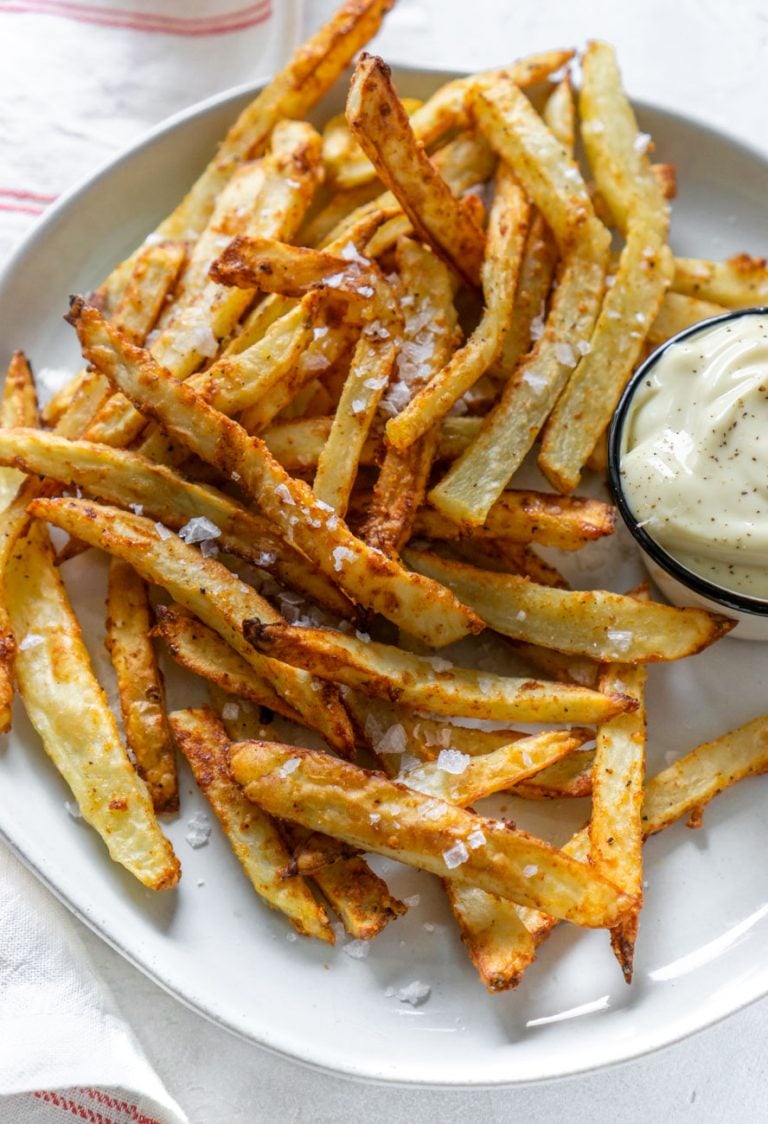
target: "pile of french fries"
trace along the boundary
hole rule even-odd
[[[424,103],[398,97],[385,63],[364,53],[351,76],[346,113],[317,130],[303,119],[375,33],[393,0],[349,0],[240,115],[205,171],[170,217],[91,294],[73,298],[68,317],[81,342],[84,368],[39,411],[30,366],[18,351],[10,363],[1,409],[0,723],[9,730],[14,684],[45,747],[113,859],[154,890],[176,886],[181,868],[156,816],[179,811],[177,748],[185,758],[257,893],[301,933],[333,944],[332,911],[354,938],[369,940],[406,909],[364,859],[372,851],[440,878],[470,957],[491,992],[515,987],[556,921],[605,928],[628,981],[643,895],[642,843],[682,816],[700,823],[702,807],[725,786],[768,769],[768,715],[699,746],[657,775],[645,777],[645,665],[692,656],[727,633],[734,622],[704,611],[652,602],[647,591],[572,590],[540,547],[584,551],[614,532],[615,511],[606,501],[572,494],[585,471],[599,475],[605,464],[604,435],[621,390],[648,349],[703,316],[766,299],[766,263],[742,256],[723,264],[675,259],[666,241],[675,168],[651,163],[609,45],[591,42],[581,58],[581,89],[572,89],[569,50],[556,50],[442,86]],[[106,637],[119,688],[123,737],[90,662],[58,568],[87,547],[110,555]],[[482,812],[482,800],[497,792],[553,802],[592,796],[588,823],[562,849]],[[155,641],[188,672],[210,683],[211,707],[168,713]],[[436,650],[482,632],[507,650],[517,676],[478,670],[465,643],[459,665]],[[516,487],[514,476],[533,450],[544,480],[538,491]],[[55,554],[47,524],[70,536]],[[578,130],[586,159],[573,159]]]

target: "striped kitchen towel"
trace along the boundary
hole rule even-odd
[[[4,46],[0,73],[0,265],[42,212],[63,192],[86,177],[162,119],[224,89],[266,76],[284,62],[300,36],[300,0],[175,0],[0,0],[0,42]]]

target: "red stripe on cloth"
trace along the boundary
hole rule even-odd
[[[0,6],[0,13],[35,14],[57,16],[75,21],[151,33],[158,33],[190,37],[223,34],[256,26],[267,21],[272,15],[271,0],[263,0],[246,8],[236,10],[218,17],[202,18],[169,17],[158,14],[113,10],[50,0],[15,0]]]
[[[67,1097],[63,1097],[53,1091],[38,1091],[33,1093],[35,1097],[91,1124],[120,1124],[117,1121],[76,1102]]]
[[[113,1097],[97,1089],[81,1087],[76,1091],[88,1096],[99,1103],[116,1110],[122,1113],[137,1124],[160,1124],[155,1118],[140,1112],[137,1106],[128,1102]]]
[[[19,189],[7,188],[0,188],[0,196],[8,197],[13,199],[24,200],[44,204],[53,202],[58,196],[51,194],[44,194],[36,192]]]
[[[193,27],[197,26],[216,25],[242,19],[269,5],[270,0],[259,0],[247,7],[215,15],[196,17],[185,17],[169,16],[159,12],[152,12],[141,10],[120,9],[93,4],[78,3],[74,0],[35,0],[39,5],[51,10],[58,10],[62,9],[88,16],[94,14],[110,17],[117,15],[140,22],[146,21],[171,27],[184,26]]]
[[[19,203],[4,203],[0,201],[0,211],[4,212],[25,213],[36,215],[41,215],[45,208],[42,206],[37,206]]]

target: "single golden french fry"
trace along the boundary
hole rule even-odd
[[[765,259],[743,253],[735,255],[723,263],[691,258],[676,258],[671,286],[675,293],[682,294],[707,302],[713,302],[728,308],[741,308],[768,304],[768,266]]]
[[[504,721],[543,722],[591,722],[603,720],[634,704],[620,695],[608,696],[579,686],[513,678],[456,667],[444,660],[417,656],[390,645],[367,641],[328,629],[294,627],[286,625],[263,625],[256,620],[243,622],[245,634],[261,650],[311,670],[315,674],[355,688],[367,694],[395,701],[404,706],[429,713]]]
[[[283,879],[280,872],[291,859],[274,821],[244,797],[240,788],[231,778],[229,770],[229,736],[210,709],[175,710],[169,718],[177,744],[189,763],[196,781],[212,807],[233,850],[255,890],[269,906],[285,914],[298,932],[334,944],[334,936],[324,908],[315,899],[303,877]]]
[[[88,359],[201,458],[218,466],[231,477],[235,472],[239,485],[261,508],[287,541],[295,545],[358,603],[379,611],[397,624],[414,629],[432,646],[441,646],[482,627],[478,619],[442,587],[409,574],[402,566],[374,551],[351,533],[337,514],[318,502],[308,485],[287,475],[258,439],[249,437],[241,427],[206,404],[199,396],[159,367],[148,353],[134,347],[108,326],[97,311],[75,300],[71,318],[77,328]]]
[[[20,642],[14,665],[20,692],[29,718],[42,739],[44,748],[71,789],[85,820],[101,835],[113,860],[123,865],[147,887],[158,890],[176,886],[180,871],[178,859],[159,828],[145,784],[135,771],[120,740],[115,720],[92,670],[82,634],[53,561],[53,553],[45,528],[36,523],[7,565],[7,596],[13,629]]]
[[[589,827],[591,865],[636,900],[636,906],[611,932],[611,943],[627,983],[631,982],[639,914],[643,898],[642,834],[641,813],[645,775],[645,749],[646,733],[645,692],[646,670],[641,667],[628,667],[624,664],[610,664],[603,671],[600,682],[601,689],[610,691],[619,687],[638,700],[638,709],[601,725],[598,729],[592,779],[592,812]]]
[[[723,305],[673,291],[669,291],[665,294],[658,312],[648,332],[647,340],[650,345],[655,347],[682,331],[700,322],[726,313],[728,309]]]
[[[453,300],[453,281],[450,272],[441,260],[425,246],[411,239],[402,239],[398,246],[396,256],[403,292],[400,302],[404,318],[403,337],[397,361],[397,380],[388,396],[387,409],[393,409],[399,395],[406,396],[415,393],[448,362],[458,338],[458,319]],[[409,537],[415,515],[424,498],[428,476],[439,439],[438,427],[402,451],[387,445],[361,534],[366,542],[387,554],[396,553]],[[429,318],[425,332],[425,317]]]
[[[23,502],[16,499],[25,480],[24,474],[15,467],[6,466],[0,469],[0,541],[0,658],[0,733],[8,732],[11,728],[14,687],[13,665],[16,646],[7,606],[5,571],[8,558],[24,525]],[[34,426],[38,424],[38,409],[36,389],[31,369],[23,351],[15,351],[6,372],[0,405],[0,433],[5,428],[19,426]],[[22,495],[28,494],[37,486],[33,484],[26,488]]]
[[[585,544],[613,533],[615,528],[615,511],[610,504],[584,497],[566,497],[526,490],[505,491],[489,510],[483,524],[466,526],[426,507],[420,510],[414,523],[414,534],[429,538],[451,540],[466,538],[482,542],[486,540],[505,540],[524,544],[532,542],[565,550],[580,550]]]
[[[92,545],[132,563],[145,580],[161,585],[174,598],[221,634],[272,687],[274,694],[272,708],[291,717],[298,712],[306,724],[315,729],[341,752],[350,752],[352,745],[351,729],[335,688],[329,684],[320,684],[307,674],[281,662],[260,658],[243,636],[240,622],[254,615],[277,622],[282,619],[269,603],[215,559],[205,557],[174,534],[142,517],[80,499],[36,500],[30,506],[31,513],[61,527]]]
[[[289,297],[301,297],[311,290],[329,290],[348,300],[370,300],[377,277],[369,262],[353,257],[347,258],[311,248],[294,246],[271,238],[239,236],[233,239],[210,267],[210,277],[223,285],[278,294]]]
[[[484,251],[483,233],[457,198],[416,140],[403,107],[392,84],[389,69],[382,60],[373,56],[365,56],[357,65],[351,82],[347,104],[347,119],[354,135],[382,181],[398,199],[418,233],[469,285],[479,285]]]
[[[167,717],[163,681],[150,637],[151,613],[146,585],[129,563],[113,557],[110,563],[108,586],[106,643],[115,671],[127,745],[133,754],[139,774],[145,781],[156,812],[177,811],[179,804],[175,750]]]
[[[522,190],[504,164],[500,164],[496,176],[496,191],[490,217],[482,275],[485,310],[477,327],[465,346],[455,353],[447,365],[420,390],[401,413],[388,421],[386,431],[388,441],[399,450],[406,448],[444,417],[455,403],[486,372],[497,357],[511,319],[518,277],[529,221],[530,209]]]
[[[591,42],[585,54],[580,102],[583,138],[598,187],[620,227],[626,230],[626,240],[613,281],[608,289],[587,351],[573,372],[544,429],[538,464],[556,489],[567,494],[577,486],[583,469],[601,433],[606,429],[620,395],[640,355],[646,336],[672,277],[673,260],[666,243],[669,224],[669,208],[646,156],[638,145],[638,130],[631,107],[622,89],[613,49],[604,43]]]
[[[556,730],[519,739],[486,754],[470,757],[453,748],[448,750],[449,758],[422,764],[398,774],[397,779],[408,787],[456,805],[465,807],[484,797],[499,791],[508,790],[570,753],[592,737],[589,731],[575,732]]]
[[[575,862],[547,844],[496,820],[486,819],[324,754],[269,742],[250,741],[231,748],[231,771],[248,798],[273,814],[289,818],[314,830],[321,830],[351,844],[421,868],[451,880],[477,887],[524,904],[546,902],[553,913],[585,926],[598,927],[614,925],[632,901],[592,873],[586,864]]]
[[[394,286],[385,281],[377,269],[362,332],[355,348],[327,441],[320,455],[313,485],[315,497],[344,517],[357,474],[361,453],[383,395],[391,379],[402,336],[402,319],[397,307],[397,294]]]
[[[463,602],[469,605],[495,630],[516,639],[603,661],[618,661],[629,664],[680,659],[702,650],[728,633],[734,626],[734,619],[695,608],[680,608],[601,590],[575,591],[543,586],[517,575],[495,573],[408,548],[403,555],[408,565],[453,589]]]

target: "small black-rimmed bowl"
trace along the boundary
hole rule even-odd
[[[667,350],[708,330],[714,326],[752,315],[768,316],[768,307],[762,306],[732,311],[696,324],[676,334],[653,351],[635,372],[626,387],[617,406],[609,431],[608,448],[609,481],[614,500],[625,523],[641,550],[644,563],[656,585],[674,605],[693,605],[723,613],[736,619],[738,623],[730,635],[744,640],[768,640],[768,599],[747,596],[722,587],[691,571],[658,543],[639,522],[626,497],[620,470],[624,426],[629,415],[637,388]]]

